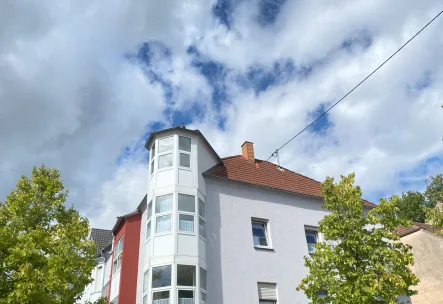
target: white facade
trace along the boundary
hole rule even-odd
[[[205,182],[201,174],[219,162],[217,158],[201,141],[201,137],[185,130],[174,129],[169,132],[163,132],[154,138],[149,147],[150,152],[150,180],[147,198],[147,207],[142,209],[141,239],[140,243],[137,303],[174,304],[206,303],[206,283],[201,279],[207,269],[206,258],[206,239],[204,234],[206,221],[205,209],[206,197]]]
[[[321,199],[291,194],[276,190],[271,190],[229,181],[223,181],[216,179],[207,179],[208,205],[207,211],[209,220],[208,225],[208,286],[209,300],[211,304],[234,303],[259,303],[257,288],[258,282],[263,282],[276,284],[278,303],[295,303],[300,304],[309,303],[303,292],[297,292],[296,287],[307,274],[307,270],[304,266],[304,256],[308,255],[308,250],[305,233],[305,229],[311,229],[317,227],[319,222],[327,213],[321,207],[322,203]],[[258,248],[254,246],[251,230],[251,219],[260,219],[267,222],[270,249]]]
[[[90,302],[92,303],[102,297],[103,290],[106,285],[109,281],[109,277],[111,264],[109,260],[105,262],[105,258],[99,258],[96,266],[91,273],[91,277],[93,281],[87,285],[81,298],[77,303],[82,304]]]

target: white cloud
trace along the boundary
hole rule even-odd
[[[125,147],[139,147],[142,136],[153,122],[170,123],[170,117],[163,117],[166,107],[186,112],[193,117],[192,127],[198,127],[222,156],[240,153],[240,145],[246,140],[254,141],[257,157],[264,159],[311,120],[313,111],[323,104],[329,105],[349,90],[438,12],[440,6],[434,1],[404,1],[400,4],[382,1],[344,1],[338,2],[286,1],[274,23],[262,28],[257,21],[258,1],[244,1],[237,5],[232,17],[233,25],[229,30],[212,15],[213,1],[164,1],[82,0],[56,3],[48,2],[7,1],[0,4],[0,27],[5,29],[0,36],[0,165],[28,173],[31,166],[44,162],[49,166],[59,168],[72,194],[69,200],[96,225],[111,228],[115,216],[134,210],[147,190],[147,165],[143,160],[146,151],[134,149],[124,159],[116,160]],[[428,157],[442,157],[443,67],[438,63],[443,54],[442,21],[437,20],[396,57],[328,115],[332,126],[324,134],[305,133],[281,151],[280,160],[284,166],[321,180],[327,175],[337,176],[354,170],[366,195],[403,191],[405,181],[418,189],[424,176],[441,171],[439,164],[425,164]],[[275,61],[291,60],[296,67],[313,68],[307,78],[302,75],[289,79],[285,73],[265,91],[258,93],[239,85],[238,77],[256,67],[271,71]],[[191,44],[196,47],[204,60],[213,60],[224,66],[225,79],[215,79],[225,87],[228,101],[216,108],[212,100],[213,86],[191,63],[195,55],[186,53]],[[151,66],[124,57],[136,53],[140,43],[154,41],[163,48],[151,47]],[[18,172],[0,169],[0,199],[4,198],[18,178]],[[153,72],[170,85],[173,100],[165,100],[165,87],[146,76],[147,71]],[[203,117],[191,112],[195,104],[205,110]],[[426,82],[426,74],[430,81],[426,88],[417,88],[417,83]],[[341,48],[343,41],[355,42],[349,49]],[[223,130],[215,122],[222,118],[225,122]]]

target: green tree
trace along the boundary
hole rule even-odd
[[[31,179],[23,175],[19,180],[16,187],[7,197],[4,203],[0,202],[0,304],[70,304],[76,301],[86,285],[91,281],[90,275],[95,263],[96,245],[87,239],[89,227],[87,219],[82,217],[72,208],[66,208],[64,204],[68,194],[61,183],[59,172],[43,166],[39,168],[33,167]]]
[[[419,282],[408,266],[413,265],[413,256],[408,245],[399,242],[399,236],[393,233],[394,229],[401,225],[408,225],[407,221],[396,216],[398,196],[394,196],[389,201],[382,199],[378,207],[374,208],[368,212],[364,211],[360,188],[354,185],[354,173],[342,178],[340,182],[335,185],[333,179],[328,177],[323,184],[324,203],[323,207],[331,212],[320,221],[319,230],[324,235],[324,241],[317,244],[315,252],[309,257],[305,257],[305,266],[309,269],[309,273],[298,286],[296,290],[303,290],[313,304],[383,304],[394,304],[399,296],[409,296],[415,294],[410,288]]]
[[[431,176],[429,180],[425,181],[427,182],[427,187],[424,193],[424,195],[426,199],[426,207],[430,208],[434,208],[435,207],[437,203],[443,202],[443,174],[437,174],[439,175]]]
[[[413,191],[409,191],[401,194],[403,195],[398,199],[394,200],[398,209],[397,215],[403,218],[411,221],[416,222],[424,223],[426,218],[425,201],[425,196],[421,192]]]
[[[443,207],[439,206],[432,209],[429,209],[427,215],[427,221],[432,224],[432,225],[435,230],[435,234],[442,236],[443,236]]]

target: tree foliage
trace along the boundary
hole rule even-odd
[[[399,199],[394,200],[398,209],[397,214],[398,216],[411,221],[416,222],[424,223],[426,217],[425,200],[425,196],[421,192],[415,191],[410,191],[403,193]]]
[[[427,187],[424,193],[424,194],[426,198],[426,207],[430,208],[434,208],[437,204],[438,203],[443,202],[443,174],[437,174],[439,175],[431,176],[427,182]]]
[[[22,175],[15,188],[7,197],[5,202],[0,204],[0,304],[41,304],[57,304],[74,303],[87,284],[91,281],[90,274],[95,264],[96,245],[87,239],[89,227],[87,219],[82,217],[72,208],[66,208],[64,204],[68,194],[61,183],[59,172],[43,166],[39,168],[34,167],[32,171],[32,179]]]
[[[398,196],[394,196],[389,201],[382,199],[378,207],[374,208],[368,212],[364,211],[360,188],[354,185],[354,174],[342,178],[340,182],[335,184],[333,178],[327,178],[323,184],[324,203],[323,207],[332,212],[320,221],[319,230],[323,235],[324,241],[317,244],[315,252],[309,257],[305,257],[305,266],[309,269],[309,273],[296,289],[304,291],[313,304],[383,304],[394,304],[399,296],[410,296],[416,293],[409,288],[417,284],[418,280],[408,267],[413,264],[413,257],[409,246],[399,242],[399,236],[393,233],[394,229],[401,225],[408,225],[407,221],[396,216]]]

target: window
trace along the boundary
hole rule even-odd
[[[194,291],[192,290],[179,290],[178,293],[178,304],[194,304]]]
[[[149,269],[144,273],[143,284],[143,304],[147,304],[148,295],[147,295],[149,288]]]
[[[207,290],[207,271],[205,269],[201,268],[200,269],[200,288],[205,291]]]
[[[199,197],[199,204],[198,208],[199,212],[199,234],[202,238],[206,238],[205,219],[205,204]]]
[[[265,220],[254,220],[253,218],[252,222],[252,226],[253,242],[255,247],[270,247],[270,244],[268,234],[268,222]]]
[[[169,304],[170,295],[170,291],[169,290],[165,291],[153,292],[153,304]]]
[[[191,215],[181,214],[179,216],[179,230],[181,231],[190,232],[194,232],[194,216]]]
[[[152,146],[151,151],[151,156],[150,171],[151,176],[154,172],[155,164],[155,142]]]
[[[180,166],[183,167],[190,168],[190,155],[188,154],[180,153]]]
[[[179,150],[189,152],[191,152],[191,138],[183,137],[184,136],[179,136]]]
[[[156,218],[155,233],[164,233],[172,231],[172,217],[173,195],[171,194],[156,197],[155,202],[155,210]]]
[[[191,158],[191,154],[190,156],[191,150],[191,139],[186,137],[180,136],[179,137],[179,151],[180,149],[179,158],[179,166],[183,167],[190,168]]]
[[[257,285],[258,285],[258,289],[259,303],[262,304],[276,304],[277,302],[277,291],[276,284],[274,283],[264,283],[258,282]]]
[[[171,285],[171,265],[167,265],[165,266],[153,267],[152,270],[152,288],[170,287]]]
[[[152,207],[152,202],[151,200],[148,204],[147,209],[147,223],[146,236],[146,240],[149,240],[151,236],[151,229]]]
[[[159,139],[158,145],[159,143],[158,152],[159,153],[161,153],[171,151],[174,149],[174,138],[173,136],[161,139]]]
[[[309,254],[311,254],[316,251],[313,245],[317,244],[318,234],[316,230],[312,229],[305,229],[305,232],[307,244]]]
[[[180,286],[184,286],[195,287],[196,285],[196,266],[188,265],[177,265],[177,285]]]
[[[118,296],[117,296],[109,303],[112,304],[118,304]]]
[[[201,304],[207,304],[207,294],[202,292],[201,293]]]
[[[100,291],[102,286],[101,287],[102,279],[103,267],[101,266],[99,267],[97,267],[95,281],[95,291]]]
[[[195,211],[195,197],[191,195],[179,194],[178,195],[178,210],[181,211],[189,212],[194,213]]]
[[[195,203],[195,196],[182,194],[178,194],[178,201],[179,221],[179,231],[188,232],[194,233],[194,225]]]
[[[120,270],[121,266],[122,256],[123,246],[124,236],[122,236],[119,240],[114,247],[114,251],[113,266],[112,273],[113,275],[117,273]]]
[[[158,157],[158,168],[160,169],[170,167],[174,166],[173,165],[173,154],[171,153],[167,154],[161,155]]]

